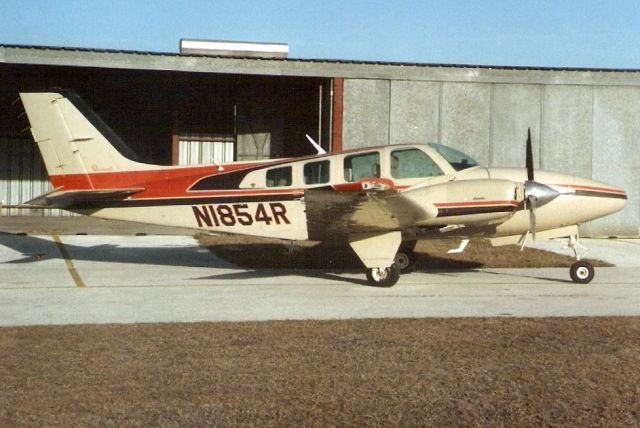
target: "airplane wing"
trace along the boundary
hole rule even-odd
[[[82,208],[96,206],[110,202],[122,200],[134,194],[141,192],[145,188],[123,188],[121,189],[76,190],[67,190],[55,189],[49,192],[39,196],[25,203],[24,205],[37,206],[44,208],[58,208],[65,209]]]
[[[338,239],[354,233],[381,232],[401,229],[412,224],[421,219],[437,215],[437,209],[433,207],[425,207],[421,206],[394,189],[383,189],[356,191],[347,190],[329,186],[313,189],[306,189],[304,198],[306,206],[307,223],[310,239],[315,240]]]
[[[307,222],[310,239],[316,240],[337,239],[336,237],[362,233],[381,233],[402,230],[421,221],[442,217],[437,223],[442,227],[450,225],[469,225],[478,226],[499,224],[512,216],[521,204],[523,191],[522,184],[507,180],[471,180],[441,183],[399,191],[390,180],[376,179],[306,190],[305,195]]]

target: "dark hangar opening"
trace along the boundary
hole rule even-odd
[[[20,116],[22,105],[14,103],[20,91],[45,90],[56,87],[73,89],[127,144],[137,154],[140,161],[159,164],[191,164],[297,156],[315,153],[304,134],[310,135],[326,149],[330,149],[330,90],[331,80],[322,78],[205,73],[57,66],[0,64],[0,135],[0,141],[31,140],[26,119]]]

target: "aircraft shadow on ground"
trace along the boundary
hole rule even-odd
[[[483,272],[490,275],[503,276],[516,277],[523,278],[527,278],[545,281],[557,283],[566,283],[576,285],[581,285],[575,283],[569,279],[553,278],[538,276],[527,274],[521,274],[511,271],[508,273],[497,272],[488,270]]]
[[[360,278],[352,278],[343,276],[347,274],[361,273],[361,271],[346,270],[334,271],[323,271],[315,269],[260,269],[258,270],[248,270],[237,272],[232,272],[210,275],[191,279],[196,280],[244,280],[272,278],[291,276],[295,276],[340,282],[345,283],[345,282],[363,286],[370,286],[364,277]]]
[[[208,276],[212,279],[227,279],[231,280],[295,275],[314,278],[345,281],[361,285],[369,285],[365,279],[345,278],[344,274],[362,274],[364,269],[355,254],[336,252],[334,247],[330,249],[331,256],[327,256],[327,249],[321,248],[315,251],[304,250],[290,254],[281,250],[281,245],[276,248],[266,248],[260,245],[234,246],[222,249],[217,248],[213,255],[210,251],[203,253],[204,248],[192,247],[130,247],[113,244],[86,246],[64,243],[64,248],[72,260],[149,265],[191,267],[205,267],[223,269],[235,268],[248,269],[241,272],[231,272]],[[17,235],[0,232],[0,244],[21,254],[21,257],[3,263],[34,263],[55,259],[62,260],[64,256],[54,241],[31,235]],[[437,273],[455,272],[479,266],[462,263],[449,269],[438,269]],[[419,260],[418,271],[432,272],[423,268]]]
[[[292,252],[288,251],[285,245],[279,244],[229,245],[212,245],[206,246],[219,257],[243,268],[252,269],[322,269],[326,270],[347,269],[361,272],[364,268],[361,262],[353,251],[347,246],[338,246],[320,243],[316,246],[296,249]],[[458,260],[424,254],[417,254],[417,261],[413,270],[426,273],[436,271],[461,271],[480,268],[484,266],[481,262],[465,260]]]
[[[108,244],[89,246],[83,246],[64,243],[64,248],[72,260],[118,263],[126,263],[147,265],[193,267],[228,268],[230,264],[217,258],[209,252],[200,252],[200,247],[130,247],[113,244]],[[34,263],[46,260],[57,259],[64,259],[63,255],[55,242],[35,236],[6,234],[0,233],[0,244],[22,254],[22,257],[4,263]]]
[[[164,266],[171,266],[228,269],[247,269],[243,271],[227,272],[204,277],[197,279],[234,280],[291,276],[291,275],[352,283],[360,285],[369,285],[364,278],[348,278],[345,274],[363,274],[364,268],[356,256],[348,249],[340,250],[333,246],[319,246],[298,250],[291,253],[284,251],[282,245],[209,246],[207,252],[203,252],[204,248],[195,247],[129,247],[113,244],[83,246],[64,243],[64,247],[72,260]],[[23,256],[3,263],[34,263],[47,260],[64,258],[56,243],[50,240],[28,235],[17,235],[0,232],[0,244],[19,253]],[[442,275],[454,275],[482,268],[482,263],[465,260],[455,260],[419,254],[414,271]],[[571,283],[570,280],[556,279],[510,273],[509,276],[517,276],[555,282]],[[490,271],[498,276],[503,274]]]
[[[352,250],[347,247],[320,244],[312,247],[299,248],[291,253],[283,244],[228,245],[216,244],[207,247],[219,257],[233,263],[238,267],[247,270],[240,272],[228,272],[194,279],[236,280],[281,277],[295,275],[304,277],[349,282],[360,285],[370,285],[364,277],[363,273],[365,268]],[[481,263],[458,260],[454,260],[418,254],[418,258],[414,272],[430,273],[442,275],[455,275],[474,270],[483,266]],[[344,274],[356,274],[359,278],[347,278]]]

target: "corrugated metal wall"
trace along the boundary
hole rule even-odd
[[[186,137],[180,137],[179,144],[179,154],[178,165],[214,164],[220,164],[234,161],[234,143],[233,139],[213,139]]]
[[[31,139],[6,139],[0,139],[0,199],[3,204],[21,204],[51,190],[50,182],[39,152]],[[2,208],[1,215],[14,216],[40,216],[44,215],[59,216],[69,216],[73,214],[57,209],[38,210],[26,209]]]

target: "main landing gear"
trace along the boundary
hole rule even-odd
[[[414,251],[417,241],[403,241],[394,258],[394,262],[402,274],[413,272],[417,261],[417,257]]]
[[[394,262],[391,266],[384,268],[367,268],[366,273],[367,280],[370,285],[380,287],[390,287],[396,284],[400,277],[400,274],[410,273],[414,270],[417,261],[417,257],[414,251],[417,241],[403,241],[400,246],[394,258]]]
[[[370,285],[380,287],[390,287],[396,284],[400,277],[400,270],[396,263],[394,263],[390,266],[385,268],[367,268],[366,272],[366,276],[368,281]]]
[[[360,233],[349,235],[349,244],[366,268],[365,272],[368,282],[371,286],[384,287],[390,287],[396,284],[399,280],[401,268],[396,264],[395,259],[397,249],[401,247],[402,239],[400,230],[383,233]]]
[[[593,278],[595,274],[595,268],[589,263],[582,259],[588,251],[587,248],[579,244],[579,240],[578,235],[573,235],[569,237],[568,247],[572,249],[575,257],[577,261],[570,266],[570,276],[573,281],[577,283],[584,284],[589,283]],[[579,248],[585,251],[580,254],[578,252]]]

